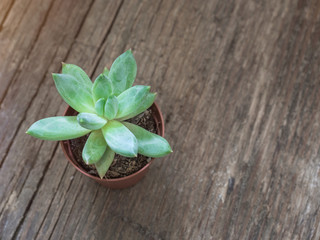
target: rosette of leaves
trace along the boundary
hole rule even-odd
[[[101,178],[105,175],[113,160],[116,153],[126,157],[136,157],[138,153],[150,157],[162,157],[172,152],[170,145],[164,138],[156,134],[150,132],[138,126],[125,121],[143,112],[153,104],[156,94],[150,92],[150,87],[140,85],[132,86],[136,76],[137,69],[136,62],[130,49],[117,58],[113,63],[110,69],[105,68],[102,74],[97,77],[93,83],[85,72],[79,67],[75,65],[62,63],[62,74],[52,74],[57,89],[63,100],[79,113],[77,116],[60,116],[45,118],[36,122],[28,129],[27,133],[34,137],[46,140],[66,140],[80,137],[90,133],[83,149],[82,156],[86,164],[94,164]]]

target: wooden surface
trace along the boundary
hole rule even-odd
[[[320,239],[320,0],[264,0],[151,1],[59,0],[0,0],[0,162],[0,239],[251,239]],[[57,142],[37,140],[25,134],[26,129],[35,121],[42,118],[62,114],[66,106],[55,89],[50,73],[61,71],[61,61],[82,66],[93,79],[120,54],[131,47],[138,64],[137,83],[151,85],[153,91],[158,92],[157,101],[163,111],[166,123],[166,137],[173,147],[174,153],[167,157],[155,161],[148,174],[138,185],[126,190],[107,190],[79,173],[66,160]]]

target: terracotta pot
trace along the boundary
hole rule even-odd
[[[153,159],[145,166],[137,172],[131,175],[125,177],[114,179],[101,179],[86,172],[87,171],[81,167],[75,159],[71,151],[70,144],[70,140],[60,141],[60,144],[64,153],[67,158],[75,168],[83,174],[94,180],[102,185],[112,189],[118,189],[127,188],[133,186],[145,176],[150,166],[154,159]],[[157,130],[157,134],[164,137],[164,123],[162,114],[157,104],[153,103],[151,107],[153,114],[154,119],[156,123]],[[64,116],[74,116],[78,114],[73,108],[69,107],[65,110]]]

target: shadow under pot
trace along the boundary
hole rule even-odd
[[[142,179],[146,174],[150,166],[154,159],[153,158],[144,166],[139,170],[135,172],[128,176],[110,179],[106,178],[101,179],[97,176],[91,174],[81,165],[79,160],[77,161],[73,152],[71,148],[71,140],[67,140],[63,141],[60,141],[60,144],[64,153],[67,158],[76,169],[83,174],[104,186],[113,189],[121,189],[130,187],[134,185]],[[157,104],[153,102],[153,104],[150,108],[153,119],[155,123],[156,133],[164,138],[164,123],[162,114]],[[69,106],[65,111],[64,116],[75,116],[79,113]]]

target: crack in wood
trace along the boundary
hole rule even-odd
[[[39,31],[38,31],[35,39],[29,50],[25,56],[25,58],[22,58],[18,64],[15,72],[13,76],[13,80],[9,81],[9,83],[3,95],[0,100],[0,107],[8,92],[11,86],[15,81],[16,78],[14,77],[18,76],[18,73],[20,73],[20,67],[24,60],[27,60],[34,47],[35,46],[40,35],[41,31],[44,26],[46,22],[50,11],[53,5],[54,1],[55,0],[52,0],[50,3],[49,7],[40,26]],[[1,163],[0,161],[0,169],[1,167],[2,161]],[[0,32],[1,30],[1,24],[0,26]],[[14,2],[16,0],[12,1]]]
[[[29,210],[34,200],[35,196],[36,196],[41,184],[45,176],[45,175],[49,168],[49,166],[59,145],[57,142],[56,145],[52,154],[49,161],[47,163],[44,169],[44,171],[38,183],[37,184],[36,190],[33,194],[29,202],[28,203],[26,208],[21,219],[20,219],[18,224],[13,235],[12,239],[16,239],[18,233],[21,226],[22,225],[25,218],[26,214]]]
[[[0,23],[0,32],[2,31],[4,23],[6,20],[10,11],[12,8],[15,2],[15,0],[12,0],[9,5],[8,9],[7,9],[5,14],[1,22]]]
[[[106,41],[113,27],[118,15],[123,4],[124,0],[122,0],[119,5],[111,22],[110,26],[106,32],[101,42],[100,46],[97,50],[97,53],[95,58],[93,59],[97,59],[95,63],[93,64],[93,68],[91,69],[90,74],[90,75],[92,79],[93,75],[95,72],[102,57],[105,52],[105,48],[106,48],[107,41]]]

